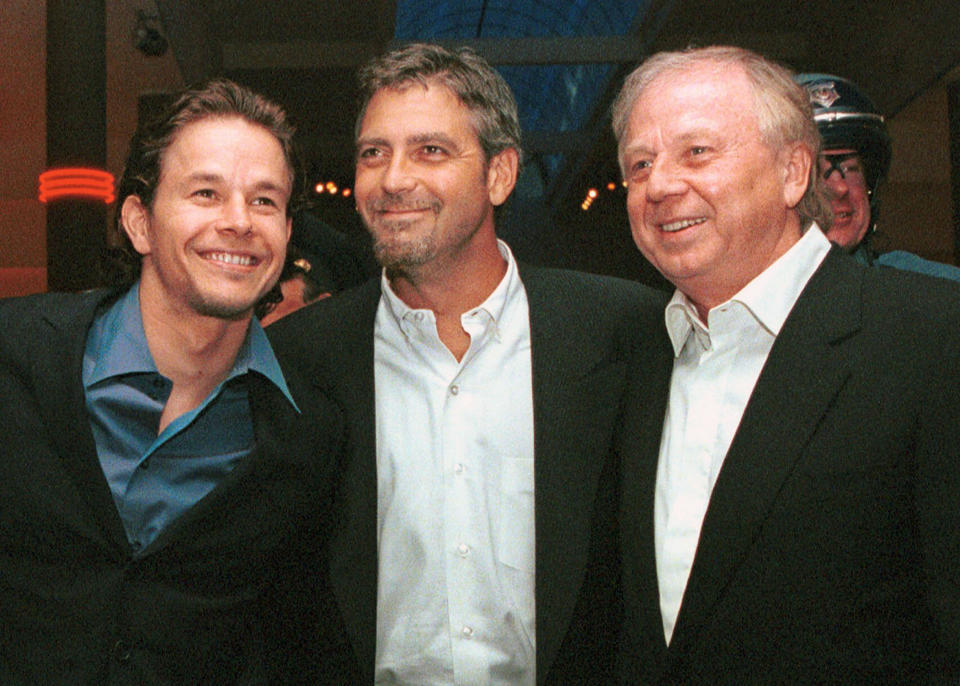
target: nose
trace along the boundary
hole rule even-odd
[[[846,178],[838,171],[832,170],[825,180],[826,186],[831,196],[835,198],[840,198],[848,193],[849,187]]]
[[[224,203],[222,209],[222,216],[219,230],[233,232],[241,235],[250,233],[252,230],[252,221],[250,209],[245,197],[239,193],[234,193]]]
[[[385,192],[393,194],[411,190],[416,186],[416,180],[413,170],[412,162],[404,155],[395,153],[384,167],[381,184]]]
[[[673,165],[667,160],[660,158],[654,160],[651,164],[646,184],[646,196],[649,201],[658,202],[672,195],[682,194],[686,190],[686,185]]]

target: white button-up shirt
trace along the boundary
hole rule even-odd
[[[375,327],[375,357],[379,572],[378,585],[376,678],[377,684],[534,684],[535,668],[533,410],[528,302],[510,249],[502,241],[498,247],[509,265],[503,280],[482,304],[461,315],[462,327],[472,336],[469,348],[459,363],[438,337],[434,313],[427,309],[411,309],[396,296],[385,277]]]
[[[661,611],[665,637],[670,642],[694,559],[702,524],[713,488],[754,387],[780,329],[804,287],[829,251],[830,243],[814,224],[796,244],[728,301],[709,310],[707,325],[701,322],[692,303],[678,290],[666,308],[666,324],[676,355],[672,374],[669,401],[660,449],[655,496],[655,548]]]

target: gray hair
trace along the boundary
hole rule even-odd
[[[478,54],[465,46],[452,51],[437,45],[414,43],[396,49],[369,62],[359,72],[360,91],[359,112],[355,128],[355,138],[359,137],[360,128],[368,105],[375,93],[384,88],[402,89],[415,82],[425,86],[435,82],[446,87],[472,112],[475,130],[487,160],[508,148],[515,148],[522,161],[521,132],[515,98],[505,80]]]
[[[612,129],[618,142],[618,157],[622,167],[622,151],[629,118],[634,106],[645,90],[655,79],[667,72],[678,71],[707,63],[739,66],[745,72],[753,92],[753,105],[761,135],[765,143],[775,150],[781,150],[788,145],[799,142],[810,150],[812,161],[808,188],[796,208],[804,224],[814,220],[824,230],[832,224],[832,215],[825,185],[818,166],[821,138],[814,122],[808,94],[794,80],[790,70],[751,51],[736,46],[713,46],[702,48],[690,48],[680,51],[657,53],[646,60],[628,76],[612,107]]]

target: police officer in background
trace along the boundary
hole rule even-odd
[[[877,227],[879,204],[879,188],[886,179],[891,159],[891,144],[884,119],[875,106],[851,81],[835,75],[810,73],[798,75],[795,80],[808,91],[816,123],[823,141],[819,164],[830,193],[833,223],[826,231],[827,237],[865,263],[882,265],[944,277],[960,281],[960,267],[931,261],[901,250],[879,254],[871,244],[871,238]]]

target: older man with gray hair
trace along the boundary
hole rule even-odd
[[[663,422],[661,443],[625,462],[622,473],[625,623],[622,676],[625,683],[956,683],[960,664],[960,336],[960,289],[946,281],[890,270],[870,270],[831,245],[815,226],[825,219],[817,162],[819,141],[805,91],[795,84],[789,71],[749,51],[727,46],[654,55],[629,76],[613,110],[632,233],[641,251],[678,288],[664,315],[674,354],[672,377],[627,422],[639,432]]]

